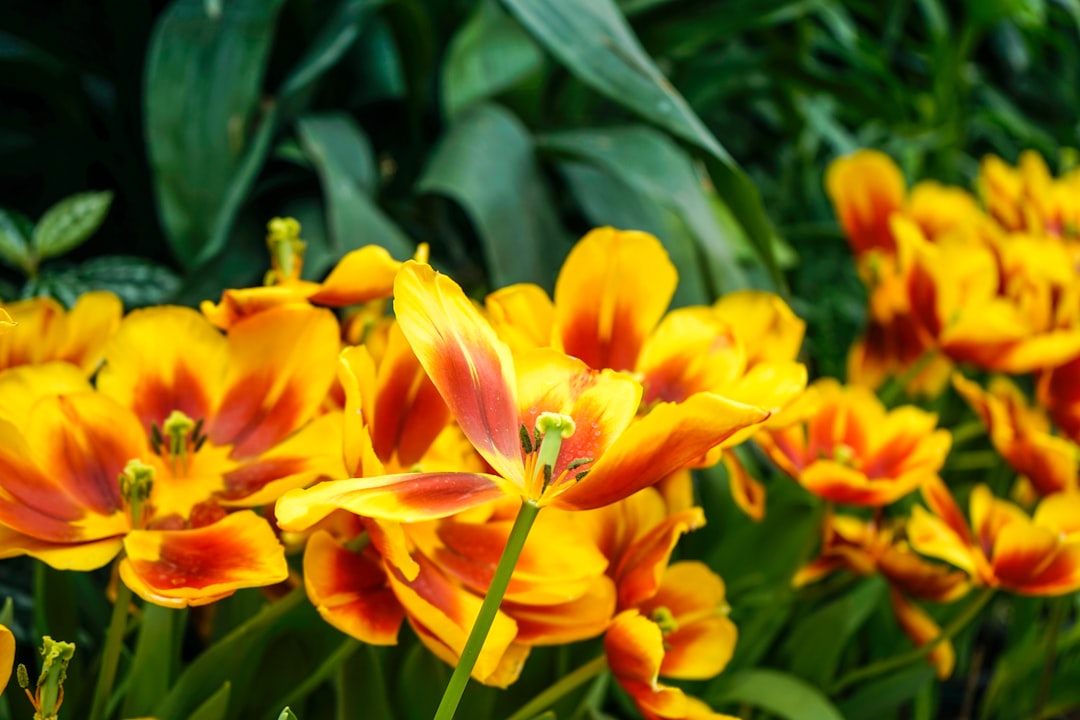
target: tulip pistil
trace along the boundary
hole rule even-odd
[[[155,423],[151,423],[151,446],[158,455],[168,459],[173,474],[188,473],[190,456],[198,452],[207,439],[207,435],[203,433],[203,420],[194,421],[182,411],[173,410],[160,427]]]
[[[145,464],[140,459],[131,459],[125,466],[119,477],[121,495],[128,507],[133,528],[139,528],[143,527],[148,508],[147,502],[151,493],[155,477],[154,468]]]

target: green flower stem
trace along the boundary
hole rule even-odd
[[[107,714],[108,705],[113,688],[127,624],[128,609],[133,597],[133,593],[122,580],[117,580],[117,594],[102,653],[101,666],[91,708],[90,720],[104,720]]]
[[[1058,639],[1059,633],[1067,611],[1068,598],[1058,597],[1051,600],[1051,607],[1046,634],[1047,649],[1042,671],[1035,708],[1032,714],[1032,718],[1042,718],[1049,698],[1050,686],[1056,659]]]
[[[330,678],[336,671],[343,664],[363,646],[360,642],[351,637],[347,637],[313,672],[309,673],[303,682],[289,692],[283,700],[274,703],[273,707],[284,707],[296,704]]]
[[[508,720],[529,720],[538,715],[565,696],[583,684],[604,672],[608,668],[606,655],[600,655],[566,675],[539,694],[515,712]]]
[[[994,595],[994,588],[985,588],[974,600],[949,622],[939,635],[929,642],[919,647],[854,670],[841,678],[829,690],[829,695],[835,695],[853,684],[896,670],[927,656],[940,644],[951,639],[967,626],[979,613]]]
[[[981,420],[977,419],[966,422],[956,427],[951,430],[953,448],[955,447],[986,434],[985,426]]]
[[[526,539],[539,511],[539,506],[529,500],[523,500],[506,544],[472,629],[436,712],[434,720],[450,720],[454,715],[507,588],[513,571],[525,543]]]

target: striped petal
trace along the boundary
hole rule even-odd
[[[398,633],[404,617],[404,610],[391,590],[386,572],[378,561],[364,552],[354,552],[343,547],[326,531],[317,531],[309,539],[305,549],[303,563],[305,585],[309,599],[326,621],[339,630],[363,642],[375,645],[393,645],[397,643]]]
[[[505,481],[496,476],[466,473],[419,473],[413,474],[391,475],[323,482],[307,490],[292,490],[278,500],[275,510],[279,526],[286,531],[303,531],[337,509],[343,509],[358,515],[401,522],[413,522],[447,517],[506,496]]]
[[[654,595],[661,584],[672,552],[681,535],[705,526],[705,516],[701,508],[695,507],[688,510],[668,516],[635,539],[621,555],[614,572],[618,590],[618,608],[623,609],[636,606]]]
[[[288,578],[288,568],[282,547],[268,523],[252,511],[242,511],[228,515],[212,525],[186,530],[138,530],[130,532],[124,539],[125,556],[120,565],[120,575],[125,584],[146,601],[165,606],[178,608],[207,604],[226,597],[239,589],[275,584]]]
[[[556,333],[565,352],[580,359],[594,369],[634,370],[645,340],[664,314],[670,302],[678,281],[676,270],[659,240],[646,233],[605,227],[593,230],[580,240],[567,257],[555,286]]]
[[[207,431],[212,441],[219,445],[233,445],[233,456],[238,458],[258,455],[280,442],[311,419],[326,399],[336,374],[339,348],[339,326],[331,311],[304,306],[284,305],[249,318],[231,328],[227,340],[228,369],[221,401]]]
[[[400,326],[422,366],[443,397],[454,418],[475,448],[500,475],[523,484],[523,477],[514,367],[509,350],[452,279],[433,271],[429,266],[410,261],[403,265],[395,282],[395,312]]]
[[[567,509],[586,509],[600,507],[626,497],[671,473],[688,466],[695,460],[742,428],[764,421],[769,416],[766,411],[707,393],[700,393],[681,403],[664,403],[653,408],[647,415],[633,423],[595,463],[587,476],[553,499],[552,504]]]
[[[616,616],[605,634],[604,643],[605,651],[612,674],[626,692],[631,696],[638,708],[647,719],[660,718],[687,718],[690,708],[686,696],[681,689],[660,684],[658,678],[664,655],[663,635],[658,625],[635,610],[627,610]]]

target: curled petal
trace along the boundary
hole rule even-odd
[[[403,265],[395,282],[395,312],[400,326],[422,366],[443,397],[454,418],[477,450],[501,476],[523,483],[514,365],[509,350],[466,297],[456,283],[427,266],[410,261]]]
[[[764,486],[750,475],[743,464],[732,452],[724,453],[722,460],[727,471],[730,489],[733,499],[738,507],[750,518],[755,521],[761,521],[765,516],[766,493]]]
[[[334,307],[362,304],[373,300],[389,298],[392,294],[395,276],[401,264],[392,258],[385,248],[375,245],[368,245],[348,253],[342,258],[320,286],[309,298],[312,303]]]
[[[404,617],[404,610],[392,592],[387,575],[378,561],[365,552],[354,552],[340,546],[327,531],[316,531],[307,542],[304,555],[304,580],[309,599],[326,621],[343,632],[364,642],[375,645],[393,645],[397,643],[398,632]]]
[[[210,323],[216,327],[225,330],[249,317],[282,305],[293,304],[302,306],[307,305],[307,299],[318,287],[315,283],[299,282],[283,285],[225,290],[218,305],[206,299],[200,305],[200,310]]]
[[[242,511],[228,515],[216,523],[195,529],[179,530],[138,530],[130,532],[124,539],[125,558],[120,563],[120,575],[125,584],[146,601],[169,607],[183,607],[207,604],[227,596],[242,588],[266,586],[285,580],[289,575],[283,548],[268,523],[252,511]]]
[[[697,458],[723,442],[740,429],[764,421],[768,416],[767,411],[739,403],[708,393],[698,393],[684,402],[660,404],[630,426],[595,464],[587,476],[554,499],[552,504],[568,509],[590,509],[612,503],[656,482],[666,475],[688,466]]]
[[[505,481],[496,476],[479,473],[427,473],[392,475],[322,482],[307,490],[292,490],[279,499],[276,506],[277,520],[281,528],[290,531],[301,531],[310,527],[336,509],[343,509],[358,515],[401,522],[413,522],[447,517],[505,496]]]
[[[506,601],[500,606],[518,625],[517,641],[530,646],[560,645],[596,637],[602,634],[608,626],[616,608],[616,594],[614,582],[606,576],[597,576],[582,596],[568,602],[556,605],[520,604]]]

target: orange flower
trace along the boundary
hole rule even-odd
[[[537,350],[514,357],[453,281],[423,265],[408,261],[395,282],[395,310],[403,332],[467,438],[497,474],[442,472],[392,475],[327,483],[285,495],[277,505],[278,520],[285,528],[310,525],[336,508],[387,520],[412,521],[445,517],[505,496],[520,497],[534,503],[574,509],[598,508],[627,496],[686,465],[743,428],[764,420],[768,412],[704,392],[683,403],[659,403],[640,419],[636,418],[642,387],[630,377],[608,370],[594,372],[575,359],[550,350]],[[544,457],[554,447],[554,458]]]
[[[956,241],[930,244],[912,224],[898,220],[894,227],[900,242],[910,250],[912,259],[908,288],[913,317],[922,333],[953,360],[1000,372],[1021,373],[1058,366],[1080,354],[1080,285],[1074,281],[1073,263],[1064,245],[1052,240],[1015,236],[981,244]]]
[[[114,294],[103,292],[94,292],[82,295],[69,313],[54,299],[41,297],[12,303],[0,309],[0,370],[31,364],[39,364],[57,360],[70,363],[82,369],[87,376],[93,374],[100,364],[104,345],[119,323],[122,312],[122,303]]]
[[[975,486],[970,499],[971,531],[947,488],[939,481],[924,486],[923,495],[933,514],[918,506],[914,508],[908,531],[911,544],[920,553],[943,560],[967,572],[976,583],[993,588],[1001,588],[1024,595],[1046,596],[1070,593],[1080,588],[1080,492],[1060,493],[1044,498],[1030,517],[1014,504],[995,498],[986,485]]]
[[[338,324],[328,311],[294,307],[277,308],[237,324],[225,338],[195,311],[163,306],[130,314],[105,349],[106,362],[95,393],[76,368],[61,363],[14,369],[0,377],[0,503],[0,555],[30,554],[56,567],[87,570],[107,564],[123,547],[120,576],[131,589],[150,602],[177,607],[213,602],[240,588],[276,583],[288,576],[283,553],[270,525],[250,510],[228,514],[220,507],[255,507],[271,501],[285,489],[304,485],[324,476],[341,476],[339,415],[314,416],[331,382]]]
[[[267,242],[271,256],[272,268],[267,274],[265,287],[224,290],[219,304],[204,300],[200,310],[217,327],[227,329],[240,320],[276,306],[294,304],[313,304],[334,307],[342,307],[390,297],[396,272],[400,264],[381,246],[369,245],[347,253],[320,284],[300,279],[306,245],[300,238],[300,225],[294,218],[274,218],[268,224]]]
[[[339,511],[321,520],[304,551],[305,582],[310,600],[328,622],[354,637],[373,644],[394,644],[403,618],[408,620],[424,644],[445,661],[455,664],[510,531],[513,503],[484,506],[451,518],[407,524],[374,520]],[[492,631],[493,638],[486,642],[472,676],[486,684],[504,686],[515,680],[530,646],[569,642],[601,634],[614,610],[614,586],[603,574],[608,562],[563,513],[539,516],[528,538]],[[354,471],[373,475],[410,469],[426,471],[483,470],[483,463],[455,426],[445,427],[449,413],[398,329],[392,325],[378,361],[365,347],[347,348],[341,355],[339,374],[346,396],[346,463]],[[289,528],[304,529],[303,524],[293,523]]]
[[[1037,385],[1037,396],[1040,403],[1046,410],[1049,416],[1064,435],[1076,443],[1080,443],[1080,358],[1075,358],[1040,375]]]
[[[986,427],[994,447],[1013,469],[1030,481],[1040,495],[1077,490],[1077,449],[1074,443],[1064,438],[1051,434],[1049,422],[1044,412],[1029,405],[1021,391],[1010,381],[1002,377],[996,377],[991,381],[988,391],[984,391],[975,383],[956,374],[953,378],[953,385],[978,414]]]
[[[659,683],[659,677],[700,680],[711,678],[723,670],[732,655],[737,637],[736,628],[727,617],[724,585],[721,580],[702,563],[681,561],[668,569],[656,594],[636,608],[625,610],[615,617],[604,636],[605,651],[613,676],[632,698],[643,716],[649,720],[664,718],[730,718],[714,712],[698,699],[686,695],[681,689]]]
[[[816,414],[802,424],[784,429],[759,433],[754,439],[778,466],[807,489],[825,499],[835,502],[874,506],[888,505],[936,477],[950,446],[950,436],[947,430],[935,429],[937,416],[908,405],[889,412],[869,390],[859,387],[845,387],[830,379],[822,379],[812,386],[820,403]]]
[[[905,181],[898,167],[886,154],[873,150],[860,150],[848,156],[837,159],[827,169],[825,179],[826,190],[854,252],[859,255],[873,249],[879,249],[891,253],[895,251],[895,243],[888,223],[892,214],[902,209],[905,193]]]
[[[968,592],[969,584],[965,574],[925,560],[911,550],[906,538],[904,525],[892,523],[882,526],[875,522],[830,513],[825,519],[823,543],[818,557],[799,571],[793,580],[793,585],[800,586],[814,582],[835,571],[843,569],[861,576],[867,576],[879,573],[889,582],[891,603],[899,623],[914,644],[921,646],[937,638],[942,631],[926,612],[909,601],[909,596],[932,602],[951,602]],[[932,650],[928,659],[935,666],[938,676],[943,679],[951,675],[955,662],[955,655],[951,642],[943,642]]]
[[[1080,202],[1077,198],[1077,191],[1080,186],[1080,174],[1074,171],[1059,179],[1053,178],[1045,162],[1039,154],[1033,151],[1021,152],[1016,169],[997,157],[989,156],[982,161],[977,185],[990,213],[1005,229],[1057,237],[1075,238],[1080,230]]]

